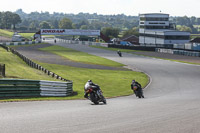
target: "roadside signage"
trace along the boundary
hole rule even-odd
[[[41,29],[41,35],[78,35],[93,36],[100,36],[100,30],[88,30],[72,29]]]

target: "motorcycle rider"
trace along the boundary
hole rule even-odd
[[[137,95],[139,91],[143,91],[142,90],[141,84],[134,80],[132,80],[131,87],[132,91],[133,90],[136,95]],[[134,86],[137,86],[137,89],[134,88]],[[144,98],[143,94],[142,97],[143,98]]]
[[[117,53],[121,58],[122,54],[120,50],[118,50]]]
[[[92,80],[88,80],[85,85],[84,90],[85,91],[84,94],[85,92],[84,97],[87,98],[88,98],[88,95],[87,90],[88,90],[90,86],[95,86],[99,88],[99,86],[98,85],[93,83]]]

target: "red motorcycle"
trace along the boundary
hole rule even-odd
[[[93,102],[95,104],[99,104],[99,102],[104,102],[102,103],[106,104],[106,100],[103,95],[103,93],[100,88],[99,86],[90,86],[90,87],[87,91],[88,95],[89,93],[88,99],[92,101],[90,102]]]

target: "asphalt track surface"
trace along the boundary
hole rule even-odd
[[[89,64],[78,62],[73,61],[57,55],[52,53],[40,50],[38,49],[40,48],[49,47],[54,45],[48,44],[43,44],[41,45],[34,45],[26,47],[16,47],[16,50],[27,57],[28,58],[34,60],[36,60],[40,62],[52,64],[65,65],[69,66],[82,68],[97,69],[117,70],[126,70],[125,68],[121,67],[118,68],[114,67],[105,66],[92,64]]]
[[[143,133],[200,133],[200,79],[200,66],[195,65],[191,65],[164,60],[129,54],[123,53],[123,57],[118,57],[116,53],[112,51],[108,51],[100,49],[92,48],[86,46],[61,44],[60,42],[59,45],[72,48],[107,58],[128,65],[129,68],[138,69],[148,74],[152,80],[150,85],[144,90],[145,99],[137,99],[134,95],[123,97],[107,99],[108,105],[94,105],[88,100],[49,101],[26,102],[0,103],[0,125],[2,133],[83,133]]]

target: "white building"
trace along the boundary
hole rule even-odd
[[[150,14],[140,14],[140,24],[139,34],[140,32],[139,41],[140,45],[163,46],[171,47],[174,44],[183,44],[189,42],[190,38],[190,33],[188,32],[176,31],[175,29],[175,25],[169,21],[169,14],[157,13],[152,13]]]

